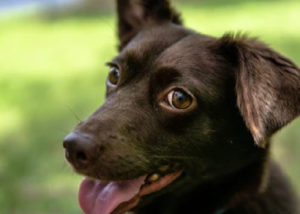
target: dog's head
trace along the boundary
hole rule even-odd
[[[167,0],[118,0],[118,28],[120,43],[120,54],[110,62],[107,80],[107,95],[105,103],[88,118],[79,124],[65,140],[66,156],[77,172],[100,181],[84,180],[80,192],[80,203],[85,212],[89,214],[121,213],[139,205],[140,199],[165,193],[172,190],[180,192],[183,184],[187,190],[194,183],[199,183],[231,174],[256,161],[265,155],[264,147],[268,139],[273,133],[296,117],[300,111],[300,72],[293,63],[258,41],[241,36],[226,35],[219,39],[194,32],[182,26],[179,15],[170,6]]]

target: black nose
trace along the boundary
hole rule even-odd
[[[76,169],[80,169],[88,166],[91,165],[97,156],[97,147],[96,143],[93,142],[91,138],[85,135],[81,134],[77,132],[73,132],[66,136],[63,142],[63,146],[65,149],[65,154],[66,158]]]

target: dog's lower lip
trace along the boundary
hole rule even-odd
[[[141,197],[148,195],[152,193],[157,192],[161,190],[176,180],[181,176],[183,171],[179,170],[165,175],[164,176],[160,176],[149,184],[149,183],[146,182],[153,176],[157,176],[159,174],[152,174],[146,177],[145,182],[141,187],[139,193],[134,197],[130,200],[122,203],[114,210],[112,214],[120,214],[131,210],[137,206]]]
[[[148,178],[151,183],[149,184],[145,184],[141,187],[140,194],[141,196],[149,194],[153,192],[156,192],[167,186],[175,180],[182,174],[182,170],[174,172],[165,175],[163,176],[159,176],[158,174],[154,174],[152,175]],[[152,186],[154,185],[157,185],[159,189],[153,190],[155,191],[148,190],[149,189],[146,187]],[[146,190],[144,189],[148,189]]]

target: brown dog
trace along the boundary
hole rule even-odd
[[[224,35],[221,39],[197,33],[182,26],[179,16],[170,6],[167,0],[117,0],[120,47],[120,54],[111,61],[107,81],[107,95],[106,102],[88,118],[79,124],[72,133],[65,138],[64,144],[67,158],[76,171],[88,177],[81,184],[79,195],[80,205],[86,214],[119,214],[132,211],[138,214],[184,214],[188,213],[203,214],[297,214],[296,201],[287,181],[275,163],[270,160],[269,155],[270,145],[268,139],[272,134],[295,118],[300,112],[300,72],[294,63],[258,41],[241,36]]]

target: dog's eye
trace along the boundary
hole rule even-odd
[[[192,102],[193,102],[193,98],[187,93],[184,90],[180,89],[174,89],[167,95],[167,99],[168,103],[172,108],[181,109],[186,109],[191,106]]]
[[[109,83],[113,85],[117,85],[119,81],[120,76],[120,72],[118,68],[114,66],[111,66],[109,71],[108,78]]]

